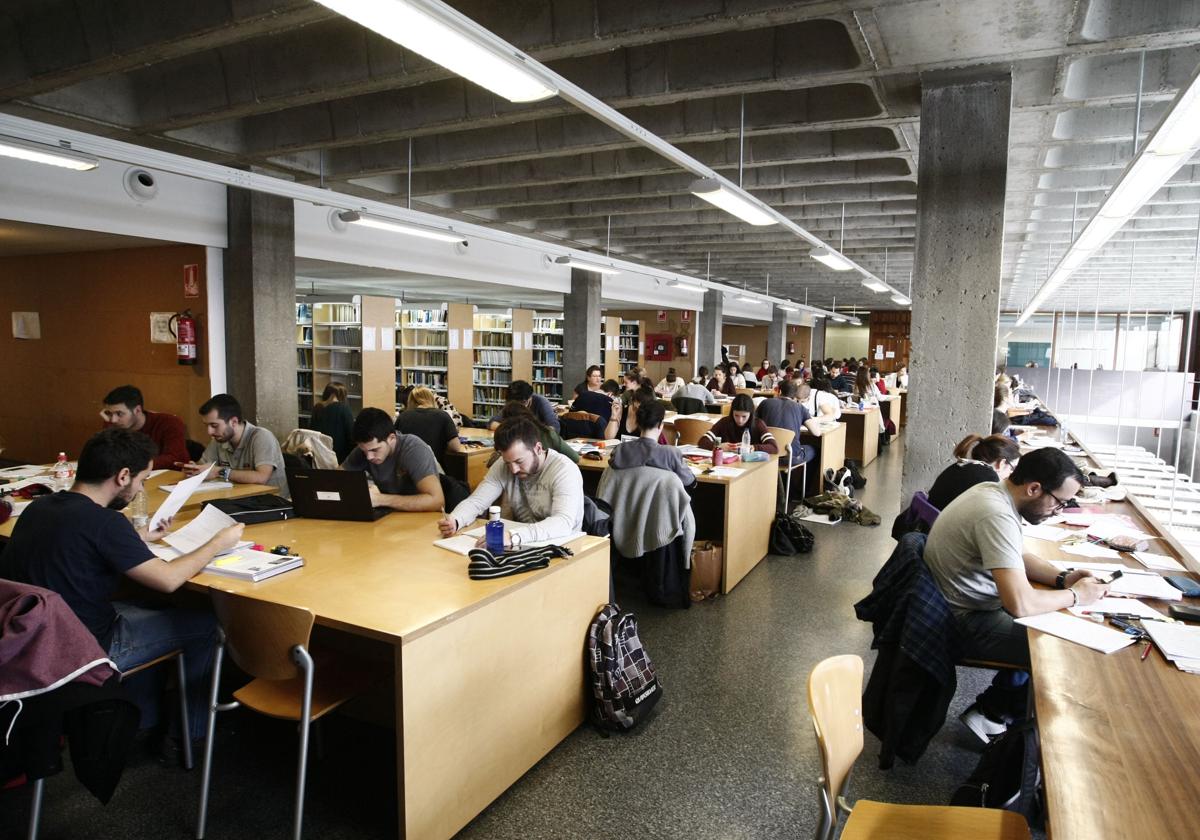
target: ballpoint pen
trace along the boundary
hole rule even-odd
[[[1149,655],[1152,644],[1147,641],[1140,657],[1140,661],[1145,661]]]

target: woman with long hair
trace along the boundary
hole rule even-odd
[[[995,434],[985,437],[972,433],[959,442],[954,451],[955,462],[945,468],[935,481],[928,494],[929,502],[941,511],[969,488],[985,481],[1000,481],[1011,474],[1020,457],[1020,450],[1016,442],[1004,435]]]
[[[699,439],[697,446],[711,450],[719,447],[726,450],[736,451],[742,442],[743,434],[749,430],[751,447],[755,450],[774,454],[778,454],[778,447],[774,437],[764,422],[756,417],[753,399],[748,394],[738,394],[733,398],[730,414],[720,419]]]
[[[332,441],[332,448],[339,462],[343,462],[354,448],[353,435],[353,414],[348,404],[346,386],[339,382],[330,382],[325,386],[319,399],[314,402],[309,425],[312,430],[328,435]]]
[[[434,456],[441,462],[446,452],[461,452],[464,448],[459,438],[458,429],[448,413],[438,406],[437,395],[431,389],[424,387],[415,387],[409,394],[405,410],[400,413],[395,422],[396,432],[415,435],[426,443],[433,451]]]

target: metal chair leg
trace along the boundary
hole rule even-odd
[[[177,663],[177,679],[180,707],[181,735],[184,767],[188,770],[193,769],[194,764],[190,728],[190,722],[188,708],[188,698],[185,655],[181,652],[176,659]]]
[[[298,645],[292,653],[304,676],[304,692],[302,700],[300,727],[300,740],[297,775],[297,787],[294,814],[293,840],[301,840],[309,740],[311,725],[311,708],[314,673],[314,664],[310,656],[303,646]]]
[[[196,834],[197,840],[203,840],[206,828],[207,812],[215,735],[215,723],[218,706],[217,702],[224,647],[224,634],[220,633],[214,657],[213,672],[209,694],[207,727],[204,748],[200,801]]]
[[[27,834],[27,840],[37,840],[41,813],[44,790],[44,779],[37,779],[32,782],[31,799],[31,808]]]

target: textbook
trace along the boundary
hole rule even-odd
[[[247,548],[235,552],[226,554],[216,558],[205,567],[204,571],[219,575],[256,582],[281,574],[304,565],[302,557],[290,555],[284,556]]]

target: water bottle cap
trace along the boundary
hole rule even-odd
[[[498,506],[490,506],[488,509],[489,516],[495,517],[499,517],[502,509]]]

